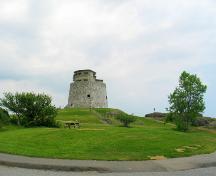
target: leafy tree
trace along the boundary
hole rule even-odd
[[[120,121],[123,125],[125,127],[129,127],[129,124],[137,120],[136,119],[135,117],[124,113],[121,113],[117,115],[116,116],[115,118]]]
[[[206,85],[202,84],[201,80],[195,75],[190,74],[185,71],[181,74],[181,75],[179,79],[179,83],[178,87],[174,90],[175,91],[168,96],[170,107],[168,110],[170,112],[169,117],[169,118],[173,119],[176,124],[178,130],[183,131],[187,131],[192,120],[199,116],[205,110],[204,95],[207,89]]]
[[[55,107],[51,104],[52,100],[49,96],[44,94],[26,93],[14,93],[16,94],[8,93],[4,93],[4,98],[0,99],[0,105],[6,108],[16,114],[17,120],[18,125],[31,126],[54,126],[55,124],[54,118],[57,114],[57,111]]]

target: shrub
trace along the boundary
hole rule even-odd
[[[214,121],[212,121],[208,126],[209,128],[216,129],[216,120]]]
[[[204,117],[199,117],[197,118],[192,121],[192,125],[197,127],[200,126],[208,126],[209,125],[211,121],[210,118]]]
[[[1,126],[5,124],[9,124],[10,120],[10,117],[7,111],[1,108],[0,109],[0,126]]]
[[[18,123],[18,119],[16,115],[12,114],[11,116],[10,114],[10,123],[14,125],[17,125]]]
[[[153,117],[154,118],[155,117],[162,118],[166,117],[167,113],[155,112],[154,113],[146,114],[145,117]]]
[[[150,113],[145,115],[145,117],[149,118],[153,118],[153,119],[161,121],[165,121],[166,119],[167,113],[155,112],[154,113]]]
[[[129,124],[136,121],[136,118],[133,116],[123,113],[116,115],[115,118],[120,121],[123,125],[125,127],[129,127]]]

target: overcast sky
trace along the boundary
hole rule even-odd
[[[7,91],[31,91],[47,93],[52,96],[56,106],[66,106],[68,97],[69,85],[72,80],[73,72],[78,69],[92,69],[97,72],[98,78],[104,80],[107,85],[109,107],[119,108],[131,113],[142,115],[153,111],[154,106],[157,111],[164,111],[168,104],[167,98],[177,85],[180,73],[184,70],[199,76],[204,83],[208,85],[208,90],[205,97],[206,105],[205,116],[216,116],[216,0],[210,0],[115,0],[0,0],[0,98]]]

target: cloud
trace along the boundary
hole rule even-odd
[[[3,22],[9,23],[10,22],[23,22],[27,20],[28,18],[28,0],[18,0],[20,1],[14,0],[9,0],[11,1],[5,0],[1,0],[0,5],[0,25]]]
[[[177,84],[179,74],[184,70],[196,73],[206,82],[211,82],[211,89],[216,87],[216,83],[209,77],[210,73],[205,71],[209,66],[216,65],[216,61],[214,57],[216,53],[215,49],[216,38],[215,1],[209,0],[193,0],[185,2],[178,0],[171,1],[147,0],[112,0],[108,1],[102,0],[72,0],[49,0],[45,1],[39,0],[16,0],[6,1],[2,0],[0,4],[0,80],[1,92],[9,90],[18,91],[33,90],[50,92],[54,98],[57,105],[64,106],[67,102],[68,88],[75,70],[89,68],[97,71],[99,78],[104,79],[107,84],[110,106],[121,108],[130,112],[142,114],[149,112],[155,107],[162,112],[167,106],[167,96]],[[216,111],[212,107],[206,110],[208,114],[214,114]],[[207,99],[209,104],[214,103],[208,98],[213,93],[209,93]]]
[[[30,92],[41,93],[45,93],[54,98],[53,99],[54,104],[59,105],[57,106],[63,105],[64,105],[65,101],[64,96],[62,96],[62,94],[52,90],[50,87],[42,86],[41,85],[41,84],[36,81],[32,81],[32,82],[24,80],[18,80],[20,81],[12,80],[0,80],[1,89],[0,90],[0,94],[3,95],[3,93],[10,92],[14,93],[17,92]],[[63,107],[65,106],[61,106]]]

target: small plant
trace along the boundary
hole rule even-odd
[[[129,127],[129,124],[136,121],[136,118],[134,116],[123,113],[116,115],[116,117],[115,118],[121,122],[119,123],[122,123],[124,127]]]

